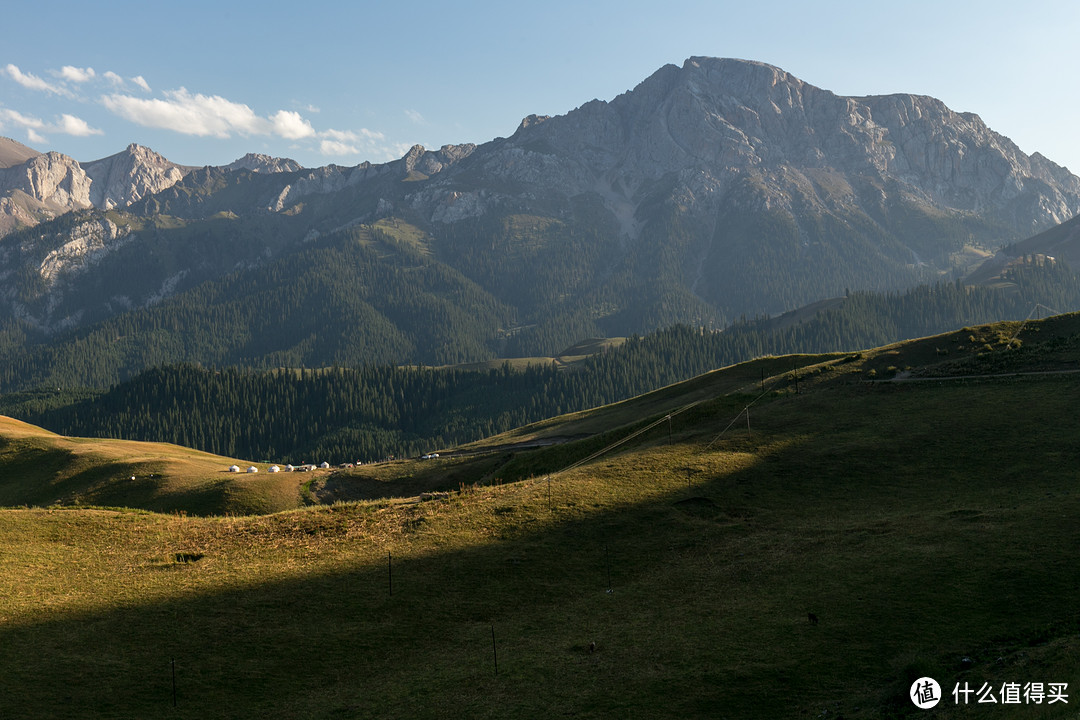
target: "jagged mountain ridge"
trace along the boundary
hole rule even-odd
[[[1011,141],[987,128],[976,114],[953,112],[940,101],[926,96],[896,95],[848,98],[812,86],[779,69],[759,62],[691,58],[681,67],[667,65],[635,88],[609,102],[594,100],[564,116],[552,118],[529,116],[510,139],[476,156],[488,175],[532,186],[558,188],[566,194],[598,192],[614,207],[620,202],[635,203],[651,184],[666,176],[675,176],[686,198],[706,205],[714,204],[747,178],[763,183],[762,203],[790,209],[797,195],[826,207],[861,201],[851,180],[895,186],[886,191],[903,194],[944,211],[989,213],[1024,236],[1071,218],[1080,206],[1080,179],[1037,153],[1027,157]],[[441,219],[435,204],[453,192],[454,173],[447,173],[413,202]],[[842,187],[827,188],[830,179]]]
[[[588,334],[629,334],[677,321],[720,327],[740,314],[776,313],[851,289],[893,289],[966,272],[978,258],[1074,216],[1080,208],[1080,179],[1038,154],[1028,156],[972,114],[954,112],[934,98],[911,95],[842,97],[799,80],[781,69],[750,61],[691,58],[680,67],[668,65],[611,102],[594,100],[560,117],[528,116],[513,135],[476,146],[417,147],[390,164],[304,168],[251,154],[224,168],[180,169],[183,175],[160,190],[95,195],[114,209],[87,209],[0,241],[0,273],[9,283],[0,304],[34,328],[51,333],[158,302],[227,273],[241,273],[304,247],[306,241],[347,242],[349,228],[382,220],[404,221],[426,259],[458,272],[516,315],[509,332],[514,338],[533,333],[532,349],[559,349]],[[82,177],[75,173],[54,184],[56,196],[85,197]],[[137,174],[134,162],[115,172],[100,160],[97,177],[166,177],[165,172]],[[119,293],[105,277],[139,278]],[[29,162],[63,164],[47,154]]]
[[[125,150],[105,158],[82,163],[68,156],[55,152],[40,153],[7,138],[0,138],[0,236],[21,227],[30,227],[74,210],[125,208],[145,197],[158,193],[174,185],[195,168],[176,164],[151,149],[132,143]],[[251,153],[222,168],[226,170],[244,169],[254,172],[286,172],[302,169],[295,161]]]

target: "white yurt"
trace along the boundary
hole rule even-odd
[[[228,470],[233,473],[238,473],[240,472],[240,468],[236,465],[231,465]]]
[[[281,468],[277,465],[273,465],[268,468],[268,472],[272,473],[276,473],[280,472]]]
[[[251,474],[256,473],[258,472],[258,468],[254,466],[250,466],[247,470],[247,473]]]
[[[318,466],[322,469],[329,469],[330,467],[329,463],[325,461]]]

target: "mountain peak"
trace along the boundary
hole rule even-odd
[[[279,158],[259,153],[247,153],[246,155],[227,165],[223,166],[223,170],[238,170],[242,169],[258,173],[273,173],[298,171],[304,168],[297,161],[287,158]]]
[[[519,131],[538,125],[552,118],[551,116],[545,115],[530,114],[522,119],[517,130]]]
[[[89,199],[95,207],[110,209],[116,207],[125,207],[146,196],[170,187],[181,179],[187,171],[150,148],[132,143],[122,151],[111,156],[83,164],[83,168],[92,182]]]

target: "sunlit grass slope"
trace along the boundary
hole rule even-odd
[[[514,461],[553,467],[516,482],[453,492],[425,502],[360,502],[253,517],[196,517],[107,510],[16,509],[0,512],[0,717],[445,718],[563,717],[686,718],[1074,717],[1080,691],[1080,580],[1075,568],[1080,538],[1078,375],[1016,375],[1023,366],[1049,373],[1078,366],[1071,319],[1037,324],[1011,342],[1015,326],[981,329],[816,363],[801,370],[799,389],[783,374],[759,393],[751,377],[573,471],[545,474],[591,453],[600,436],[558,446],[561,457]],[[984,683],[1068,683],[1069,705],[955,706],[950,692],[958,681],[978,689]],[[917,374],[919,356],[951,378],[996,368],[994,379],[867,383],[868,371]],[[910,683],[925,674],[940,681],[947,698],[932,714],[919,711],[906,699]],[[672,410],[638,418],[631,427],[644,427]],[[628,429],[609,428],[609,439],[627,436]]]
[[[234,474],[227,471],[230,465],[241,462],[244,470],[251,464],[169,444],[64,437],[0,415],[0,505],[83,505],[135,507],[158,511],[181,511],[199,514],[241,514],[273,512],[300,506],[299,476],[288,473],[266,474],[267,464],[257,464],[259,474]]]

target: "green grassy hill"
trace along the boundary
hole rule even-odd
[[[85,505],[133,507],[159,512],[180,512],[196,514],[244,514],[273,512],[300,507],[303,475],[291,473],[267,473],[267,463],[256,463],[258,474],[228,472],[233,463],[248,469],[250,462],[226,458],[170,444],[63,437],[14,419],[0,416],[0,506],[62,506]]]
[[[336,484],[383,482],[383,498],[247,517],[198,517],[119,510],[31,508],[0,510],[0,717],[310,718],[541,717],[877,718],[925,716],[906,697],[912,681],[927,674],[939,680],[946,696],[933,717],[1074,717],[1080,678],[1080,603],[1075,558],[1080,539],[1080,498],[1076,491],[1080,318],[1065,316],[1036,323],[981,327],[856,354],[768,359],[730,368],[614,406],[523,430],[470,448],[475,454],[352,470]],[[1068,683],[1069,703],[956,707],[951,693],[955,685]],[[403,500],[392,497],[447,486],[455,489]]]

